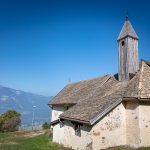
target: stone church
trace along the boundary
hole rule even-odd
[[[58,143],[76,150],[98,150],[117,146],[144,147],[150,146],[150,62],[143,60],[139,62],[138,55],[138,37],[130,22],[127,17],[117,40],[118,42],[118,55],[119,59],[118,73],[115,75],[107,75],[89,80],[86,80],[66,85],[49,103],[49,104],[52,109],[52,118],[51,125],[53,132],[53,142]]]

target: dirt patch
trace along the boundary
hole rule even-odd
[[[27,137],[28,138],[37,136],[42,135],[46,132],[44,131],[32,131],[34,132],[30,132],[23,135],[23,137]]]
[[[0,143],[0,145],[14,145],[19,143],[16,142],[3,142],[5,143]]]

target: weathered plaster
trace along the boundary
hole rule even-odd
[[[126,128],[125,117],[125,109],[123,104],[121,104],[118,106],[113,110],[109,113],[102,119],[96,124],[93,127],[86,125],[81,126],[81,137],[75,135],[75,132],[73,124],[69,121],[64,121],[64,125],[63,127],[59,129],[60,125],[58,124],[54,126],[53,131],[53,141],[58,143],[62,144],[67,147],[70,147],[76,150],[96,150],[114,146],[123,145],[125,145],[126,141],[126,133],[125,126]],[[120,137],[122,138],[117,138]]]
[[[62,113],[66,110],[66,108],[62,106],[53,106],[52,113],[51,121],[57,120]]]
[[[58,143],[64,145],[64,135],[65,137],[64,132],[64,128],[60,123],[53,126],[53,142]]]
[[[141,103],[139,106],[139,119],[140,135],[140,145],[138,146],[142,146],[145,147],[150,146],[150,103],[148,102],[144,102],[146,103]]]
[[[63,144],[64,134],[64,128],[62,123],[58,123],[60,124],[57,124],[53,126],[52,125],[53,131],[53,142],[60,143],[58,144]],[[53,106],[52,113],[52,118],[51,116],[52,120],[51,121],[57,120],[62,113],[66,110],[66,107],[60,106]]]
[[[54,125],[53,130],[53,142],[55,142],[63,145],[66,147],[71,147],[72,149],[79,150],[93,150],[106,149],[104,148],[119,146],[124,145],[128,145],[132,147],[140,147],[144,146],[145,147],[150,146],[150,112],[150,103],[148,102],[140,102],[133,100],[120,104],[100,120],[93,126],[89,126],[84,124],[81,127],[81,136],[76,136],[75,134],[74,125],[70,122],[72,121],[66,121],[66,120],[61,123]],[[56,107],[53,111],[57,112],[58,114],[52,119],[56,119],[60,113],[61,114],[65,109],[66,108],[60,108]],[[57,111],[58,108],[58,112]]]
[[[126,102],[126,138],[127,142],[126,144],[132,147],[138,147],[140,142],[140,135],[139,120],[139,105],[138,101],[130,101]]]
[[[65,135],[64,140],[64,146],[68,147],[72,147],[70,148],[78,150],[83,150],[87,149],[86,150],[90,149],[90,146],[92,142],[91,136],[89,131],[91,130],[91,127],[86,125],[81,126],[81,138],[80,136],[76,136],[75,133],[74,127],[72,123],[69,121],[65,121],[64,132]]]
[[[122,103],[119,105],[96,124],[93,127],[91,131],[91,135],[93,142],[93,148],[92,150],[104,149],[104,148],[117,146],[121,145],[125,145],[126,143],[126,127],[125,108],[123,104]]]

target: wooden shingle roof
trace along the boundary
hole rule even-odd
[[[124,38],[125,37],[129,36],[133,38],[138,39],[138,37],[136,33],[129,20],[127,19],[129,18],[127,18],[124,24],[120,33],[118,37],[118,40],[120,40]]]
[[[70,105],[75,104],[79,101],[82,101],[93,95],[96,89],[102,86],[103,86],[104,83],[108,81],[107,80],[112,76],[109,75],[107,75],[102,77],[91,79],[92,80],[87,80],[74,83],[68,85],[57,94],[49,103],[51,105],[65,105],[63,104]]]
[[[111,77],[108,82],[104,84],[103,87],[97,89],[97,90],[94,95],[78,103],[62,114],[60,117],[64,119],[75,120],[79,122],[83,122],[89,124],[94,124],[96,120],[102,117],[103,113],[103,112],[110,111],[114,106],[115,105],[121,102],[124,91],[119,88],[125,87],[124,86],[128,83],[126,82],[119,82],[113,77]]]
[[[90,80],[84,81],[79,82],[68,85],[55,97],[53,99],[49,104],[52,105],[56,105],[73,104],[73,106],[63,113],[60,116],[61,119],[73,120],[73,121],[85,123],[92,125],[98,120],[124,100],[126,98],[133,99],[142,99],[140,100],[146,99],[146,100],[150,99],[150,63],[142,60],[140,69],[131,80],[127,81],[119,82],[114,76],[108,75]]]

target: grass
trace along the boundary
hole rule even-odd
[[[49,138],[49,134],[45,134],[33,137],[24,137],[24,135],[29,134],[31,133],[27,132],[13,132],[11,133],[0,133],[0,150],[71,150],[69,149],[64,147],[57,144],[52,143],[52,141],[50,137]]]
[[[27,135],[32,135],[32,132],[28,131],[20,132],[14,132],[4,133],[0,133],[0,150],[72,150],[68,148],[64,148],[63,146],[56,144],[53,143],[51,138],[49,137],[49,133],[48,131],[41,135],[32,137],[24,136]],[[107,150],[133,150],[132,148],[128,147],[116,147],[112,148],[108,148]],[[146,147],[148,148],[140,148],[137,150],[150,150],[150,147]]]

